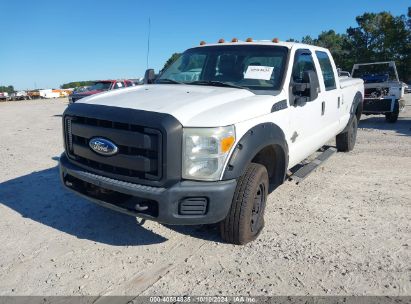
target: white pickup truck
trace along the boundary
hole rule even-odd
[[[363,107],[363,114],[368,115],[377,115],[381,114],[385,115],[387,122],[394,123],[398,120],[399,113],[405,105],[405,102],[403,98],[405,93],[405,84],[399,80],[397,69],[394,61],[389,61],[387,62],[378,62],[358,64],[354,64],[352,71],[353,77],[357,77],[363,79],[365,84]]]
[[[65,150],[60,159],[60,171],[63,184],[68,188],[101,205],[136,217],[168,224],[186,225],[219,223],[223,241],[236,244],[244,244],[255,239],[264,227],[264,212],[268,194],[285,181],[287,172],[335,137],[338,151],[351,151],[356,141],[357,124],[361,114],[364,91],[363,80],[346,77],[339,78],[330,52],[326,49],[303,44],[269,41],[239,41],[234,39],[231,43],[220,40],[217,44],[205,44],[189,49],[151,84],[107,92],[84,98],[68,106],[63,116]]]

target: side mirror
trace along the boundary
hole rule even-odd
[[[144,80],[144,84],[150,84],[154,83],[156,76],[154,70],[155,69],[147,69],[145,73]]]
[[[312,70],[308,70],[310,71],[305,71],[304,76],[304,82],[308,82],[310,84],[309,93],[310,101],[317,99],[320,89],[319,80],[316,72]]]
[[[295,97],[294,104],[301,104],[315,100],[317,98],[320,91],[320,87],[318,77],[315,71],[311,70],[304,72],[303,79],[303,83],[294,83],[292,92]]]

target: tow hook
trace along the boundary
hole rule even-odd
[[[146,220],[142,218],[138,217],[136,217],[136,220],[137,224],[141,226],[144,225],[144,224]]]
[[[149,207],[146,205],[142,205],[144,204],[137,203],[135,206],[135,210],[142,212],[142,211],[146,211]],[[137,224],[141,226],[145,223],[145,219],[138,217],[136,217]]]

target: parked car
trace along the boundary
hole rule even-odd
[[[8,92],[0,92],[0,101],[6,101],[10,100],[10,98]]]
[[[405,87],[398,77],[396,66],[394,61],[387,62],[380,62],[357,64],[353,65],[352,75],[363,79],[365,84],[365,91],[363,113],[366,115],[376,115],[383,114],[388,122],[393,123],[398,120],[399,113],[404,105],[403,99]]]
[[[101,81],[96,81],[93,85],[89,86],[86,90],[72,92],[74,93],[69,96],[69,103],[73,103],[82,98],[93,95],[99,93],[111,90],[127,87],[135,86],[134,82],[133,82],[129,80],[103,80]]]
[[[411,93],[411,83],[407,84],[406,83],[405,89],[405,93]]]
[[[345,76],[340,78],[331,55],[327,49],[305,44],[273,41],[252,41],[248,38],[247,42],[234,41],[208,45],[204,44],[187,50],[151,84],[138,86],[127,91],[88,97],[68,106],[63,116],[65,150],[60,159],[60,176],[65,187],[98,204],[132,216],[170,224],[186,225],[219,223],[222,238],[229,243],[244,244],[255,239],[263,229],[265,208],[268,194],[285,181],[287,172],[335,137],[338,151],[347,152],[354,148],[364,93],[363,80]]]

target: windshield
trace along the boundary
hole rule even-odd
[[[365,83],[378,83],[390,81],[397,81],[397,79],[394,68],[387,63],[382,63],[380,64],[360,65],[355,68],[352,76],[358,78],[362,78]]]
[[[112,83],[110,82],[97,82],[88,88],[88,91],[92,91],[96,90],[100,91],[101,90],[109,90],[110,88]]]
[[[231,46],[217,46],[201,47],[190,49],[185,52],[165,71],[160,76],[157,80],[157,83],[170,83],[175,82],[188,84],[209,85],[224,85],[249,89],[252,90],[279,90],[282,82],[288,51],[285,47],[276,46],[254,45],[235,45]]]

